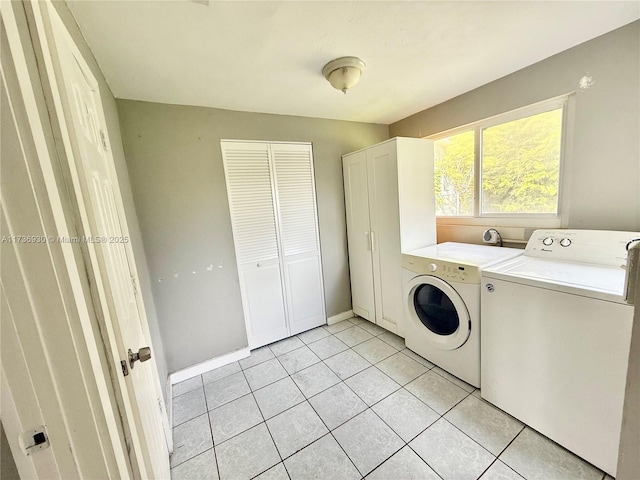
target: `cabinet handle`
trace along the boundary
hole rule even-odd
[[[375,252],[375,241],[374,232],[372,231],[371,230],[370,235],[371,251],[374,252]]]

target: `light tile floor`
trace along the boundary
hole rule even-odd
[[[282,479],[345,479],[392,480],[415,479],[438,480],[612,480],[604,473],[480,398],[479,391],[405,348],[401,338],[369,322],[354,318],[326,327],[320,327],[253,351],[250,357],[173,386],[174,453],[171,458],[173,480]]]

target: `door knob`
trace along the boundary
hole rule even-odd
[[[133,370],[135,361],[145,362],[151,358],[151,349],[148,347],[141,347],[137,353],[133,353],[131,349],[128,350],[128,356],[130,366]]]

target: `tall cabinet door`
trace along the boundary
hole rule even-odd
[[[293,335],[326,323],[318,226],[312,152],[310,144],[271,143],[270,147],[275,181],[275,187],[280,236],[281,256],[285,282],[286,300],[290,334]]]
[[[370,235],[371,230],[369,214],[369,192],[367,166],[367,151],[360,151],[344,157],[343,164],[343,170],[345,189],[345,199],[347,223],[347,232],[349,251],[349,263],[351,279],[352,307],[354,313],[373,322],[376,322],[375,315],[374,288],[372,257],[372,239]]]
[[[268,143],[240,142],[229,142],[222,141],[221,145],[223,156],[234,240],[249,346],[255,347],[269,343],[288,336],[283,289],[283,278],[281,271],[275,207],[273,198],[272,177],[269,155],[269,147]]]
[[[375,309],[376,313],[375,323],[393,332],[397,332],[403,315],[400,240],[400,230],[398,204],[398,179],[396,142],[392,141],[375,146],[366,151],[368,164],[368,178],[371,230],[373,249],[373,266]]]

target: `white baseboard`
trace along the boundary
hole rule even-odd
[[[327,320],[327,324],[330,325],[337,323],[341,321],[349,319],[354,317],[354,314],[352,310],[347,310],[349,311],[346,311],[330,317]]]
[[[217,357],[211,359],[187,368],[180,370],[169,375],[170,381],[171,384],[175,384],[202,374],[213,369],[229,364],[247,357],[250,355],[250,349],[248,347],[242,349]]]

